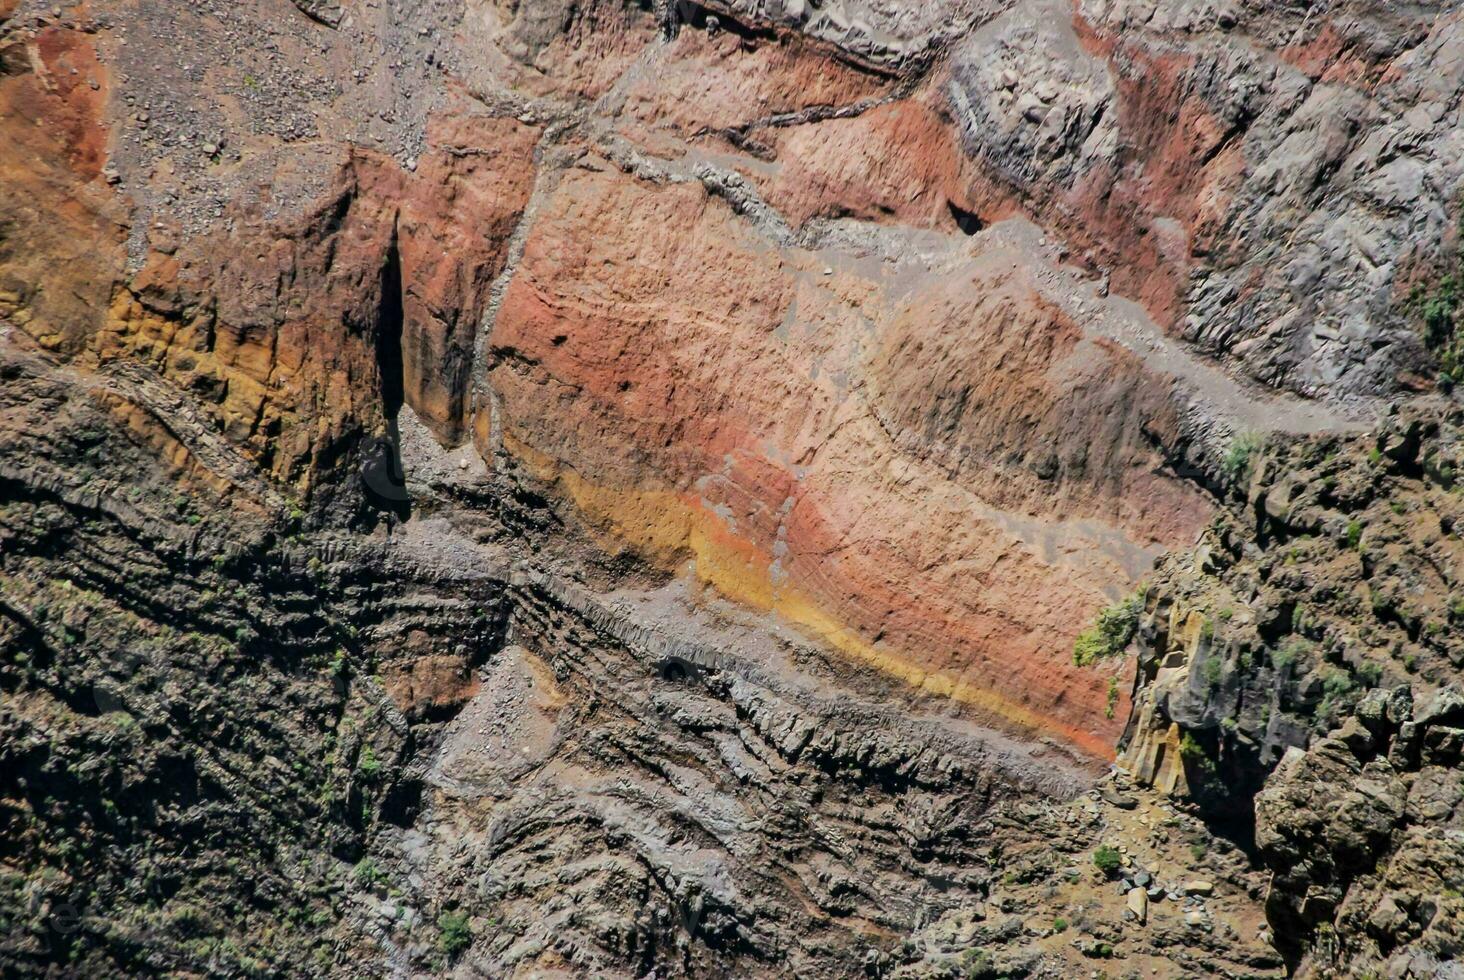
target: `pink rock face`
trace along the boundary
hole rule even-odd
[[[681,567],[733,598],[773,612],[848,655],[925,691],[972,705],[986,720],[1033,733],[1050,733],[1097,756],[1106,753],[1122,716],[1104,717],[1109,675],[1071,666],[1071,642],[1096,605],[1141,573],[1154,549],[1188,540],[1207,512],[1195,492],[1155,476],[1144,430],[1171,427],[1167,381],[1145,372],[1131,355],[1091,339],[1035,291],[1017,251],[970,250],[962,237],[889,235],[890,253],[918,245],[947,259],[945,269],[772,244],[699,185],[656,186],[592,158],[567,175],[540,213],[490,339],[497,356],[489,375],[505,447],[571,498],[597,527],[670,569]]]

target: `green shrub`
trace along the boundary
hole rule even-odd
[[[1362,535],[1364,530],[1364,526],[1361,521],[1354,519],[1349,523],[1346,533],[1346,544],[1349,549],[1358,549],[1361,541]]]
[[[1381,681],[1383,669],[1380,664],[1370,661],[1366,661],[1357,666],[1356,673],[1363,686],[1371,688],[1378,686]]]
[[[468,923],[468,916],[461,912],[447,912],[438,918],[439,935],[438,944],[439,949],[450,957],[454,957],[471,945],[472,936]]]
[[[1454,269],[1443,275],[1430,290],[1417,285],[1410,298],[1422,320],[1424,346],[1438,359],[1440,386],[1446,390],[1464,378],[1464,314],[1464,258],[1456,257]]]
[[[1272,663],[1277,670],[1283,670],[1303,659],[1309,658],[1313,651],[1315,646],[1312,642],[1303,637],[1297,636],[1290,636],[1272,656]]]
[[[1219,687],[1222,674],[1223,666],[1221,658],[1216,655],[1210,655],[1205,661],[1203,667],[1204,675],[1209,688],[1214,689]]]
[[[1253,432],[1244,432],[1236,435],[1231,441],[1221,462],[1221,470],[1228,483],[1236,486],[1250,477],[1254,454],[1263,447],[1264,440],[1260,434]]]
[[[1354,681],[1347,671],[1335,668],[1329,668],[1323,673],[1322,682],[1323,693],[1330,698],[1341,697],[1351,692],[1354,688]]]
[[[1317,709],[1317,720],[1326,723],[1331,722],[1339,701],[1349,696],[1356,689],[1352,675],[1346,671],[1335,667],[1326,667],[1322,674],[1322,683],[1323,697]]]
[[[962,970],[961,974],[969,980],[991,980],[997,975],[993,968],[989,955],[985,950],[975,949],[967,949],[961,956]]]
[[[1059,917],[1054,920],[1052,928],[1054,934],[1060,934],[1066,931],[1068,927],[1068,923],[1063,917]]]
[[[361,859],[353,869],[353,876],[356,882],[363,887],[369,887],[385,880],[386,876],[370,857],[366,857]]]
[[[1100,659],[1121,655],[1136,631],[1142,607],[1142,599],[1137,593],[1107,607],[1100,612],[1094,624],[1078,636],[1074,644],[1073,661],[1076,666],[1087,666]]]
[[[1117,849],[1107,844],[1102,844],[1093,853],[1092,860],[1095,867],[1104,874],[1111,877],[1118,871],[1122,864],[1122,858]]]
[[[1120,695],[1118,684],[1118,678],[1115,676],[1110,679],[1106,697],[1105,716],[1109,719],[1114,718],[1115,711]]]
[[[1202,744],[1189,732],[1185,732],[1182,736],[1180,742],[1180,755],[1186,766],[1187,772],[1208,775],[1213,775],[1215,771],[1215,764]]]

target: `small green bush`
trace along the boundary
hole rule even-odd
[[[471,945],[472,936],[468,923],[468,916],[461,912],[447,912],[438,918],[439,935],[438,948],[449,957],[454,957]]]
[[[1305,638],[1298,636],[1290,636],[1272,656],[1272,664],[1278,670],[1283,670],[1301,660],[1309,657],[1314,649],[1314,644]]]
[[[1330,698],[1336,698],[1350,693],[1354,688],[1353,678],[1344,670],[1329,667],[1324,673],[1322,679],[1322,686],[1324,694]]]
[[[1116,707],[1120,695],[1117,677],[1111,677],[1106,696],[1105,717],[1111,720],[1114,716]]]
[[[1223,664],[1220,656],[1212,655],[1205,660],[1203,668],[1204,674],[1208,687],[1212,690],[1219,687],[1223,668]]]
[[[1348,548],[1355,550],[1359,548],[1362,536],[1364,530],[1364,526],[1361,521],[1354,519],[1349,523],[1346,533],[1346,543]]]
[[[1099,613],[1094,625],[1080,634],[1074,644],[1073,661],[1076,666],[1087,666],[1101,659],[1121,655],[1136,632],[1142,607],[1142,599],[1137,593],[1107,607]]]
[[[1262,436],[1254,432],[1243,432],[1235,436],[1229,445],[1221,462],[1221,470],[1227,481],[1232,485],[1238,485],[1251,475],[1254,454],[1262,448],[1264,441]]]
[[[1180,742],[1180,754],[1188,772],[1212,775],[1215,771],[1215,764],[1202,744],[1189,732],[1185,732],[1182,736]]]
[[[386,876],[370,857],[365,857],[353,868],[353,876],[356,882],[363,887],[369,887],[385,880]]]
[[[1060,934],[1066,931],[1068,927],[1068,923],[1063,917],[1059,917],[1054,920],[1052,928],[1054,934]]]
[[[1122,858],[1117,849],[1107,844],[1102,844],[1094,852],[1092,858],[1094,866],[1101,872],[1110,877],[1114,875],[1122,865]]]
[[[1370,688],[1377,687],[1381,681],[1383,670],[1382,666],[1376,662],[1366,661],[1359,665],[1356,670],[1357,676],[1363,685]]]
[[[1455,269],[1446,272],[1429,290],[1418,284],[1410,298],[1422,319],[1423,338],[1426,347],[1438,360],[1440,386],[1447,390],[1464,377],[1464,270],[1464,258],[1455,257]]]

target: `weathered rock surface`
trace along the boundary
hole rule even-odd
[[[1305,957],[1305,968],[1359,974],[1369,971],[1400,977],[1436,977],[1457,959],[1464,922],[1464,900],[1460,896],[1464,856],[1458,810],[1464,791],[1458,772],[1464,704],[1455,688],[1443,688],[1416,706],[1410,687],[1371,691],[1352,719],[1304,752],[1294,751],[1284,759],[1257,799],[1257,842],[1265,859],[1278,869],[1267,896],[1267,911],[1286,950]]]
[[[1441,406],[1454,370],[1464,23],[1452,7],[1114,2],[615,2],[0,0],[0,817],[4,971],[22,974],[461,975],[1074,975],[1112,957],[1161,974],[1276,974],[1257,869],[1289,861],[1266,903],[1293,964],[1414,970],[1450,956],[1454,913],[1408,883],[1409,868],[1449,889],[1450,708],[1420,708],[1459,668],[1458,410]],[[1073,657],[1096,613],[1131,592],[1168,550],[1142,614],[1100,657]],[[1251,846],[1250,798],[1298,803],[1262,812],[1260,863],[1213,842],[1199,815]],[[1380,728],[1362,689],[1405,685],[1417,704]],[[1141,783],[1090,788],[1129,716],[1124,762]],[[1342,814],[1318,806],[1328,779],[1358,796]],[[1433,395],[1373,426],[1381,403],[1438,387]],[[1109,843],[1120,857],[1112,879],[1086,856]]]
[[[1289,748],[1301,748],[1351,715],[1369,690],[1409,682],[1423,690],[1453,682],[1464,659],[1464,635],[1459,631],[1464,552],[1457,533],[1464,516],[1455,485],[1462,445],[1459,412],[1437,404],[1393,415],[1373,437],[1237,447],[1234,470],[1239,481],[1230,511],[1217,518],[1193,550],[1166,558],[1148,589],[1148,613],[1139,628],[1141,697],[1127,733],[1122,763],[1145,780],[1202,793],[1197,775],[1234,801],[1241,786],[1253,789]],[[1206,772],[1206,759],[1219,765],[1219,772]]]
[[[1215,866],[1236,896],[1211,911],[1247,943],[1220,942],[1183,924],[1181,906],[1156,905],[1144,933],[1132,932],[1089,852],[1114,839],[1153,869],[1177,868],[1204,831],[1194,820],[1143,794],[1110,808],[1069,756],[893,702],[878,683],[841,671],[837,654],[758,630],[747,613],[689,602],[681,587],[606,589],[605,569],[535,556],[563,533],[540,502],[512,496],[491,473],[460,468],[411,415],[402,415],[407,461],[416,515],[389,535],[321,526],[229,462],[243,459],[219,433],[175,419],[174,467],[213,474],[215,490],[178,494],[177,472],[139,433],[149,424],[109,407],[144,396],[118,381],[105,390],[54,367],[47,355],[5,351],[0,409],[3,744],[0,790],[7,930],[0,959],[17,976],[57,968],[100,977],[154,972],[356,976],[427,972],[846,976],[859,973],[914,975],[991,956],[1035,976],[1066,976],[1097,954],[1182,969],[1274,971],[1275,959],[1253,937],[1259,884],[1236,858]],[[503,540],[473,540],[482,523],[451,502],[499,484]],[[1007,921],[1022,912],[1072,921],[1034,940]],[[67,423],[54,434],[41,415]]]
[[[1302,975],[1433,977],[1457,957],[1461,909],[1455,899],[1461,867],[1452,811],[1464,788],[1455,765],[1464,700],[1458,693],[1464,563],[1458,532],[1463,515],[1455,485],[1461,443],[1458,408],[1435,404],[1395,413],[1372,438],[1255,446],[1233,468],[1239,480],[1229,513],[1215,522],[1194,551],[1165,560],[1148,592],[1149,615],[1139,628],[1140,663],[1135,704],[1119,765],[1165,793],[1197,799],[1211,818],[1254,840],[1258,859],[1273,870],[1265,907],[1279,947]]]

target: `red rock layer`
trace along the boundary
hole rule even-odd
[[[1044,256],[957,231],[956,215],[971,211],[988,224],[1026,209],[1095,249],[1111,248],[1134,296],[1171,313],[1190,250],[1219,212],[1230,149],[1203,107],[1165,88],[1166,64],[1142,64],[1153,90],[1120,82],[1122,110],[1149,136],[1140,151],[1068,190],[1004,187],[964,151],[938,70],[911,95],[894,78],[857,69],[790,31],[683,31],[663,45],[648,13],[591,3],[550,24],[514,19],[479,66],[485,78],[543,98],[505,111],[450,97],[429,123],[425,148],[411,171],[378,152],[326,141],[311,150],[329,162],[329,180],[307,206],[278,208],[266,190],[234,200],[212,232],[192,236],[152,226],[139,272],[123,271],[122,225],[103,182],[105,93],[78,82],[96,68],[86,37],[53,32],[6,51],[5,106],[57,124],[21,129],[20,152],[2,155],[6,219],[36,229],[0,265],[0,302],[38,343],[104,371],[141,364],[198,401],[222,434],[292,493],[305,494],[385,422],[379,349],[399,290],[404,399],[446,444],[474,431],[484,452],[502,447],[574,505],[610,549],[626,548],[801,629],[862,666],[971,707],[982,719],[1107,756],[1124,709],[1108,712],[1112,667],[1073,668],[1071,642],[1100,606],[1130,586],[1158,548],[1188,543],[1208,509],[1195,492],[1163,476],[1155,445],[1174,441],[1170,384],[1043,297]],[[732,205],[703,185],[707,165],[740,173],[768,206]],[[487,339],[477,335],[516,228],[527,219],[526,238]],[[404,680],[424,704],[455,698],[455,672]],[[488,343],[488,400],[469,403],[479,341]],[[1156,192],[1179,230],[1174,243],[1153,232],[1149,202]],[[534,208],[537,145],[547,117],[557,126]],[[138,437],[166,441],[157,424],[137,415]],[[638,177],[609,161],[638,155],[647,165]],[[1196,158],[1215,178],[1193,195]],[[818,235],[820,219],[860,220]]]
[[[31,125],[10,125],[0,161],[0,219],[10,231],[0,241],[0,310],[44,348],[102,366],[117,360],[144,364],[200,399],[222,432],[265,470],[305,491],[363,432],[383,424],[376,346],[386,274],[400,275],[405,400],[444,441],[460,439],[474,345],[491,281],[503,267],[507,243],[529,196],[538,129],[510,119],[453,112],[430,124],[426,152],[410,174],[379,154],[342,145],[335,152],[334,176],[317,202],[286,218],[266,218],[267,201],[235,205],[216,232],[186,241],[160,220],[150,231],[151,246],[136,274],[123,272],[124,208],[101,179],[109,135],[102,119],[107,87],[90,88],[87,79],[106,79],[89,34],[52,28],[3,50],[7,71],[0,78],[0,110]]]
[[[901,272],[773,245],[698,184],[654,185],[591,159],[565,177],[540,213],[498,316],[490,381],[500,402],[491,430],[542,477],[554,480],[607,535],[672,568],[690,558],[696,576],[734,598],[777,613],[855,658],[925,689],[975,706],[987,719],[1033,732],[1050,732],[1094,755],[1106,755],[1118,722],[1105,716],[1108,677],[1070,665],[1071,642],[1097,603],[1144,564],[1144,548],[1187,540],[1206,509],[1197,498],[1154,477],[1143,425],[1166,426],[1167,382],[1146,376],[1131,357],[1092,341],[1037,295],[1016,256],[986,254],[954,262],[951,272]]]

